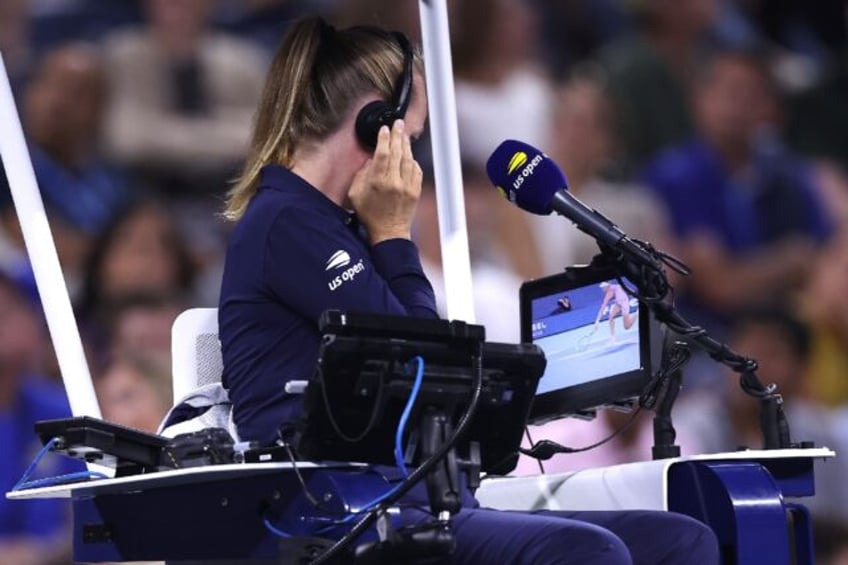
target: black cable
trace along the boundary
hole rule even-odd
[[[631,414],[627,421],[607,437],[593,444],[578,448],[571,448],[565,453],[576,453],[588,451],[596,448],[610,441],[618,436],[628,429],[635,421],[638,416],[641,413],[642,407],[638,406]]]
[[[289,444],[283,442],[281,445],[286,452],[290,461],[296,477],[301,487],[302,492],[309,502],[317,509],[331,516],[343,514],[343,512],[335,511],[326,507],[309,489],[301,473],[296,460]],[[264,509],[261,513],[265,527],[276,536],[284,538],[292,537],[291,535],[276,528],[272,522],[273,517],[271,514],[274,503],[266,500],[263,504]]]
[[[307,499],[314,507],[327,513],[328,514],[340,514],[327,508],[326,508],[322,501],[312,494],[307,485],[301,473],[296,460],[289,444],[284,444],[283,446],[292,465],[292,468],[304,494]]]
[[[530,445],[530,449],[534,448],[536,444],[535,443],[530,433],[529,426],[525,426],[525,434],[527,438]],[[544,466],[541,459],[536,459],[541,474],[546,474]]]
[[[639,397],[639,406],[652,411],[655,406],[666,394],[671,375],[680,370],[691,357],[691,351],[686,343],[678,340],[671,343],[668,335],[666,334],[663,345],[660,367],[647,384]]]
[[[347,436],[341,429],[331,411],[326,385],[323,372],[320,366],[317,369],[321,384],[321,391],[325,409],[328,419],[335,433],[342,439],[350,443],[355,443],[361,441],[373,428],[380,414],[380,407],[382,403],[384,392],[384,383],[382,377],[380,380],[380,385],[378,389],[371,415],[366,425],[361,433],[356,436]]]
[[[519,448],[520,452],[531,457],[535,458],[540,461],[549,459],[555,455],[563,453],[570,454],[584,452],[598,447],[610,441],[628,429],[633,423],[642,410],[642,406],[637,406],[636,410],[632,412],[630,418],[621,426],[608,436],[597,442],[590,445],[577,448],[568,447],[549,440],[542,440],[537,443],[530,449]]]
[[[756,361],[735,352],[726,344],[711,338],[703,328],[693,325],[686,320],[668,304],[657,304],[658,319],[667,325],[674,332],[693,341],[706,351],[712,359],[725,365],[740,374],[740,385],[744,392],[759,399],[766,399],[777,393],[777,387],[773,384],[766,386],[760,381],[755,372],[758,366]]]
[[[358,522],[351,529],[348,533],[315,559],[310,565],[319,565],[328,562],[339,554],[376,521],[380,514],[397,501],[426,476],[453,447],[469,427],[478,406],[482,390],[483,378],[482,345],[478,343],[478,349],[472,360],[474,371],[472,396],[468,406],[453,434],[436,452],[414,471],[407,478],[391,495],[376,508],[370,511]]]

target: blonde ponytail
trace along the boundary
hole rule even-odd
[[[311,19],[300,22],[288,33],[272,62],[256,115],[252,139],[245,165],[233,188],[229,191],[224,216],[230,220],[238,220],[243,214],[250,200],[257,189],[261,168],[272,161],[288,166],[293,152],[292,141],[290,133],[294,116],[309,86],[311,70],[320,41],[320,19]]]
[[[336,30],[319,18],[307,18],[293,26],[273,59],[255,118],[253,135],[243,170],[227,196],[224,217],[233,221],[240,220],[258,187],[262,167],[272,162],[290,168],[296,150],[302,142],[320,140],[337,129],[354,102],[369,92],[376,92],[389,101],[396,79],[402,71],[404,55],[400,47],[390,34],[381,29],[365,26]],[[416,56],[416,64],[421,71],[420,57]]]

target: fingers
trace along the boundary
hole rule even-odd
[[[377,144],[371,161],[367,163],[355,174],[348,194],[351,204],[368,231],[372,244],[390,238],[408,238],[416,204],[420,195],[423,174],[419,165],[414,160],[410,140],[402,120],[396,120],[390,129],[385,125],[379,131]]]
[[[423,172],[419,164],[413,160],[414,165],[412,182],[411,186],[413,187],[416,200],[420,195],[422,187],[423,179]]]
[[[411,142],[409,136],[403,135],[400,167],[400,177],[405,181],[413,180],[415,168],[418,166],[413,157],[411,147]]]
[[[391,132],[389,154],[388,170],[390,174],[400,173],[401,165],[404,153],[404,139],[407,137],[404,132],[405,126],[403,119],[398,119],[393,124]]]
[[[389,177],[398,177],[405,178],[401,170],[406,152],[406,146],[409,142],[408,137],[405,133],[405,125],[403,119],[398,119],[393,124],[390,130],[387,125],[380,128],[373,158],[375,172],[378,176]]]
[[[400,119],[394,122],[391,129],[386,126],[380,127],[377,143],[373,157],[368,168],[368,176],[374,180],[381,179],[374,187],[381,188],[395,187],[396,190],[404,187],[412,189],[409,193],[419,195],[423,174],[420,167],[414,158],[411,146],[411,141],[405,130],[405,122]],[[364,169],[361,174],[365,174]]]
[[[406,170],[402,172],[404,179],[413,190],[416,197],[417,198],[420,194],[423,178],[423,172],[418,162],[414,159],[411,148],[411,143],[409,138],[407,135],[404,158],[404,162],[406,165]]]
[[[388,174],[389,170],[391,133],[387,126],[381,126],[378,133],[378,138],[373,157],[373,169],[377,175],[382,176]]]

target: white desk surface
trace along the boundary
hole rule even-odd
[[[642,509],[667,510],[668,470],[676,463],[688,461],[759,461],[783,459],[825,459],[834,457],[835,453],[827,448],[811,448],[807,449],[749,450],[712,454],[692,455],[669,459],[631,463],[601,468],[549,475],[498,478],[483,481],[475,496],[482,505],[498,509],[527,510],[543,509],[560,510],[595,510]]]
[[[291,462],[269,462],[265,463],[237,463],[184,468],[116,478],[99,479],[70,484],[36,488],[6,492],[7,499],[16,500],[35,498],[66,498],[146,490],[152,488],[166,487],[198,482],[220,480],[289,471],[292,467]],[[297,467],[301,469],[328,468],[362,468],[361,464],[342,463],[334,464],[319,464],[308,462],[298,462]]]
[[[570,510],[625,508],[649,508],[664,509],[667,469],[676,462],[699,460],[742,460],[757,461],[769,459],[826,458],[834,457],[836,453],[826,448],[811,449],[751,450],[715,454],[695,455],[663,460],[640,462],[562,474],[521,477],[508,477],[484,480],[476,495],[481,504],[497,508],[527,509],[541,507],[560,510],[562,500],[567,499]],[[289,471],[293,465],[288,462],[271,462],[215,465],[163,471],[152,473],[7,492],[7,499],[16,500],[36,498],[65,498],[129,492],[206,481],[220,480]],[[335,465],[298,462],[299,469],[361,467],[361,465],[341,463]]]

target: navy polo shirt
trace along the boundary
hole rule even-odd
[[[272,165],[263,168],[259,188],[231,236],[228,246],[219,305],[219,329],[224,367],[223,382],[233,403],[233,416],[241,439],[271,442],[282,425],[298,418],[301,411],[301,397],[283,391],[287,381],[310,379],[316,365],[320,339],[317,323],[322,312],[329,309],[426,317],[437,317],[433,291],[422,270],[416,246],[407,239],[391,239],[370,247],[354,216],[328,199],[308,182],[283,167]]]

